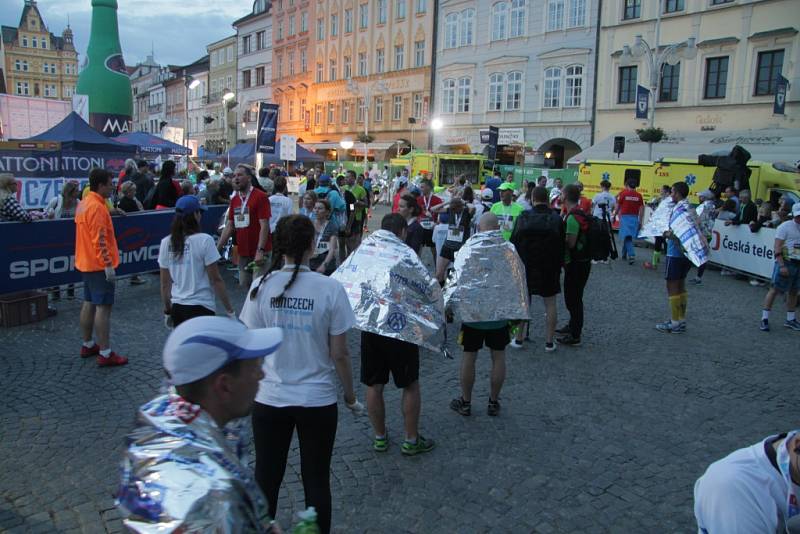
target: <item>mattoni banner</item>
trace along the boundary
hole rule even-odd
[[[713,229],[712,236],[709,244],[711,249],[710,261],[719,265],[765,278],[771,278],[774,267],[774,242],[776,230],[771,228],[762,228],[757,232],[751,232],[747,225],[736,225],[725,226],[723,221],[716,221]]]

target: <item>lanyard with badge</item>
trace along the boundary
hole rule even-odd
[[[318,256],[327,253],[329,249],[329,243],[327,240],[322,242],[322,238],[327,228],[331,221],[327,221],[325,225],[317,235],[314,256]]]
[[[786,521],[795,516],[800,514],[800,508],[791,475],[790,466],[789,444],[799,433],[796,431],[788,434],[783,443],[778,449],[777,454],[777,463],[781,474],[787,486],[787,504],[785,518]]]
[[[508,211],[512,210],[512,207],[503,205],[502,209],[504,213],[501,216],[502,223],[501,226],[501,230],[509,232],[513,230],[513,224],[514,216]]]
[[[429,215],[429,210],[433,196],[432,192],[431,195],[426,198],[423,194],[423,202],[425,210],[422,216],[426,218],[420,220],[420,225],[426,230],[430,230],[434,227],[434,223],[433,219]]]
[[[791,248],[787,247],[788,259],[794,261],[800,261],[800,240],[796,240]],[[795,226],[800,226],[799,224]]]
[[[455,214],[451,214],[456,224],[449,225],[446,240],[447,242],[451,242],[459,245],[462,244],[464,231],[460,224],[463,217],[463,212],[457,216]]]
[[[245,228],[249,227],[250,223],[250,217],[249,210],[247,206],[248,201],[250,196],[252,192],[252,187],[248,192],[247,196],[242,200],[242,204],[240,207],[234,208],[234,224],[235,228]],[[239,198],[242,199],[241,194],[238,194]]]

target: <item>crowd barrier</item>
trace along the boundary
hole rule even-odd
[[[75,223],[72,219],[39,220],[31,223],[11,222],[0,223],[0,295],[29,289],[39,289],[80,282],[82,274],[75,270]],[[160,241],[169,234],[175,210],[164,210],[140,212],[112,218],[120,254],[120,263],[116,273],[121,276],[153,271],[158,269],[157,263]],[[225,205],[209,206],[202,219],[202,231],[212,234],[216,233],[220,220],[226,209]]]
[[[752,232],[747,225],[727,226],[721,221],[716,221],[713,229],[711,241],[709,244],[711,249],[710,262],[729,269],[765,278],[771,278],[774,267],[774,243],[776,230],[772,228],[762,228],[757,232]]]

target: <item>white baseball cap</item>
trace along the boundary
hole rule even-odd
[[[489,200],[493,198],[493,191],[489,188],[484,188],[481,192],[481,198],[487,200]]]
[[[282,331],[278,328],[249,329],[242,323],[228,318],[209,316],[204,316],[191,319],[180,324],[168,337],[163,352],[163,365],[169,376],[169,383],[176,386],[192,383],[207,377],[224,366],[236,360],[245,360],[268,356],[276,352],[282,341]]]
[[[796,217],[800,216],[800,202],[797,202],[793,204],[792,209],[792,217]]]
[[[222,172],[225,175],[233,174],[233,170],[229,167],[225,167]]]

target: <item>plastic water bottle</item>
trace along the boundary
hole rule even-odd
[[[308,508],[304,511],[297,514],[300,521],[292,530],[292,534],[320,534],[320,530],[317,521],[317,514],[315,509],[313,506]]]

